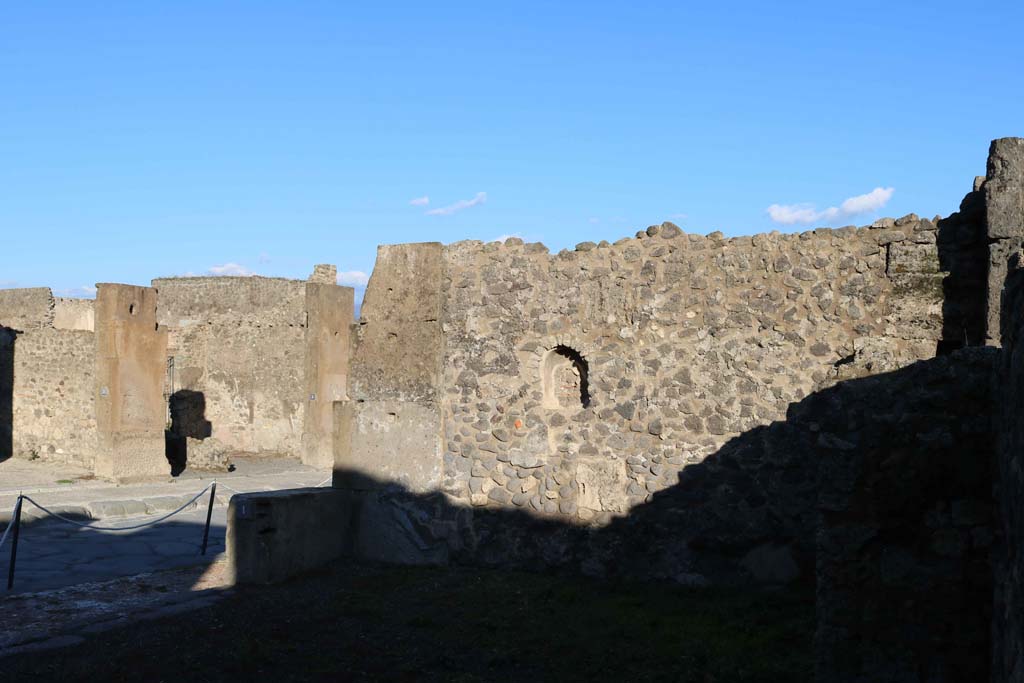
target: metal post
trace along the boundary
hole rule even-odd
[[[8,576],[7,589],[11,590],[13,586],[15,571],[16,559],[19,536],[20,528],[20,522],[23,498],[19,495],[15,508],[14,517],[12,542]]]
[[[216,488],[216,482],[212,483],[211,490],[205,527],[201,550],[201,555],[205,555],[207,548],[209,531],[210,527],[212,512],[214,504]]]

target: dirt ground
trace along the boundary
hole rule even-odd
[[[276,586],[219,589],[214,576],[195,586],[210,598],[176,614],[173,610],[98,630],[87,627],[92,618],[84,612],[69,646],[0,656],[3,681],[423,681],[675,681],[701,683],[736,681],[811,681],[814,605],[811,593],[689,589],[661,584],[608,583],[584,578],[477,569],[387,567],[339,563],[332,570]],[[3,619],[19,619],[10,604]]]

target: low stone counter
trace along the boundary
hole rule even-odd
[[[345,518],[344,495],[333,489],[304,488],[234,495],[230,500],[227,525],[227,551],[230,575],[236,583],[262,584],[278,582],[323,566],[341,556],[343,547],[342,523]]]

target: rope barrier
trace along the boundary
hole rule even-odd
[[[178,508],[156,519],[135,525],[112,527],[97,526],[90,523],[85,523],[70,519],[45,507],[27,495],[21,495],[22,499],[30,503],[46,514],[65,522],[79,527],[102,531],[125,531],[148,527],[165,520],[179,513],[194,503],[208,490],[215,485],[237,494],[253,493],[238,490],[223,483],[215,481],[208,485],[187,502]],[[12,516],[0,538],[0,547],[2,547],[14,523],[14,513],[12,509]],[[331,476],[312,487],[319,488],[333,481]],[[14,510],[17,506],[17,501]]]
[[[218,482],[218,486],[234,493],[239,494],[252,493],[250,492],[246,492],[240,491],[221,482]]]
[[[2,548],[5,541],[10,531],[13,526],[18,504],[16,500],[14,507],[12,509],[11,518],[7,525],[7,526],[2,535],[0,535],[0,548]]]
[[[90,523],[84,523],[73,520],[63,516],[50,510],[38,503],[28,496],[22,496],[23,500],[28,501],[48,515],[77,526],[94,530],[107,531],[124,531],[137,529],[151,526],[179,513],[195,502],[207,491],[217,483],[213,482],[199,492],[190,500],[175,510],[160,517],[140,524],[117,527],[109,527],[95,526]]]
[[[200,554],[205,555],[207,550],[211,518],[215,501],[218,482],[214,480],[177,509],[154,519],[142,523],[124,526],[97,526],[91,523],[84,523],[71,519],[53,511],[37,502],[29,496],[22,494],[16,500],[10,521],[0,537],[0,547],[2,547],[12,529],[14,530],[7,584],[7,590],[13,589],[19,535],[21,511],[25,501],[30,503],[47,515],[77,527],[98,531],[119,532],[139,529],[155,525],[181,512],[195,503],[201,496],[210,490],[210,497]],[[332,481],[332,476],[317,484],[314,488],[319,488]],[[222,487],[237,494],[245,493],[221,483]]]

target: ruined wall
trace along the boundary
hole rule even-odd
[[[94,400],[95,341],[91,331],[56,329],[55,301],[48,288],[0,290],[0,328],[6,328],[0,340],[0,460],[12,456],[47,459],[90,467],[94,462],[96,446],[96,426]]]
[[[159,321],[169,332],[168,356],[174,359],[166,380],[168,396],[183,390],[202,394],[213,441],[229,451],[289,453],[297,455],[302,452],[303,409],[308,398],[305,385],[306,282],[274,278],[251,277],[161,278],[152,282],[159,293]]]
[[[13,432],[14,454],[20,457],[49,459],[89,467],[93,465],[96,448],[96,428],[94,386],[95,342],[93,333],[84,331],[68,331],[44,328],[17,335],[12,347],[14,353],[13,372]]]
[[[877,221],[872,227],[735,237],[687,235],[668,222],[613,244],[584,243],[553,256],[541,244],[469,242],[381,247],[354,342],[350,406],[337,411],[336,487],[382,491],[375,501],[391,500],[389,512],[376,515],[402,528],[403,539],[380,543],[371,556],[388,560],[387,547],[426,548],[419,559],[457,557],[508,564],[579,562],[595,573],[639,571],[695,583],[753,578],[776,582],[813,577],[816,468],[783,426],[789,406],[839,380],[893,370],[964,344],[947,339],[950,330],[976,336],[980,223],[973,192],[960,213],[938,222],[911,216]],[[587,534],[547,545],[537,542],[527,518],[599,530],[624,517],[643,518],[650,547],[638,553],[636,562],[597,558]],[[414,495],[421,513],[400,512],[402,496]],[[440,459],[432,451],[435,432],[444,438]],[[628,519],[614,526],[628,535],[638,528]],[[954,291],[956,305],[947,305],[946,291]],[[415,433],[416,449],[404,442]],[[527,516],[502,515],[519,509]]]
[[[334,265],[317,265],[310,282],[264,277],[221,277],[154,279],[153,283],[160,293],[159,320],[169,331],[168,368],[165,384],[172,410],[179,404],[192,413],[188,421],[204,425],[204,434],[179,434],[202,442],[189,442],[187,460],[217,466],[229,452],[288,454],[301,457],[306,464],[325,468],[332,463],[332,402],[347,397],[348,363],[354,296],[353,289],[337,286]]]
[[[59,297],[55,299],[53,326],[58,329],[89,331],[94,331],[95,326],[94,301],[89,299],[65,298]]]
[[[847,381],[812,396],[791,414],[791,420],[813,432],[811,443],[818,466],[817,505],[822,514],[817,536],[817,581],[816,680],[837,683],[866,681],[889,683],[988,681],[992,603],[991,554],[995,538],[992,492],[994,449],[991,421],[994,408],[990,377],[1000,354],[995,348],[973,347],[887,373]]]
[[[1003,138],[992,141],[988,159],[986,180],[984,184],[987,236],[989,244],[989,258],[987,278],[987,339],[989,344],[999,344],[1000,339],[1001,295],[1006,281],[1009,259],[1019,251],[1024,243],[1024,160],[1024,138]]]
[[[993,658],[993,681],[1000,683],[1019,683],[1024,680],[1024,420],[1020,419],[1024,411],[1024,267],[1024,263],[1017,262],[1010,270],[1003,299],[1002,339],[1003,353],[995,378],[994,386],[999,400],[999,409],[996,414],[997,462],[997,495],[999,515],[1004,542],[995,567],[995,612],[992,631],[994,637]]]
[[[52,326],[54,315],[54,300],[50,288],[23,288],[19,289],[0,289],[0,324],[21,331]]]
[[[245,320],[271,325],[304,325],[304,309],[305,281],[253,276],[249,277],[187,277],[154,279],[151,284],[160,292],[159,323],[169,327],[177,327],[188,321],[221,321],[225,322]]]
[[[992,192],[1001,186],[1008,191],[1009,197],[988,206],[988,221],[990,234],[1008,236],[992,243],[993,263],[1006,274],[1001,301],[1001,339],[1003,346],[1001,362],[994,379],[999,405],[994,424],[998,441],[996,490],[1004,542],[995,569],[996,580],[993,661],[993,680],[999,683],[1024,682],[1024,420],[1020,419],[1024,411],[1024,257],[1020,252],[1020,237],[1024,232],[1024,140],[1004,139],[993,142],[994,161],[990,163],[986,190]],[[1019,251],[1011,252],[1009,247],[1015,244]]]
[[[440,387],[443,340],[441,317],[443,268],[442,246],[438,243],[379,246],[376,264],[353,336],[353,349],[350,373],[349,400],[334,404],[334,486],[348,494],[346,544],[350,552],[366,559],[419,563],[424,561],[424,548],[439,542],[410,536],[407,517],[416,502],[391,494],[394,487],[419,496],[440,489],[443,471],[442,460]],[[413,513],[424,520],[426,512]]]
[[[446,247],[444,387],[445,493],[476,507],[516,507],[581,523],[605,524],[680,481],[680,471],[719,451],[729,440],[785,417],[787,407],[856,368],[879,372],[934,355],[943,331],[943,284],[935,222],[911,216],[880,221],[871,227],[734,238],[685,234],[669,223],[612,244],[587,243],[553,256],[538,244],[462,242]],[[813,523],[813,467],[793,467],[788,476],[804,480],[803,498],[787,501],[789,515],[808,543]],[[762,540],[771,540],[779,501],[737,498],[716,500],[721,509],[738,506],[753,520],[763,519]],[[559,361],[576,353],[579,360]]]

